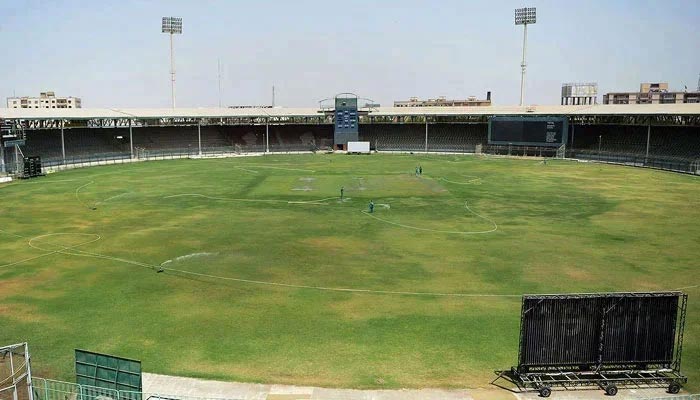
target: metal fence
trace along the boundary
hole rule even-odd
[[[150,150],[135,147],[133,156],[127,152],[101,153],[62,157],[50,156],[41,158],[44,170],[53,171],[100,165],[121,164],[138,161],[227,157],[247,155],[267,154],[265,146],[259,145],[242,146],[241,145],[221,147],[203,147],[201,152],[196,148],[181,148]],[[683,173],[700,175],[700,158],[692,159],[676,157],[652,156],[583,150],[565,150],[565,158],[638,167],[659,169]],[[553,147],[515,146],[499,145],[480,145],[467,148],[445,148],[429,150],[427,153],[471,154],[476,153],[516,157],[552,157],[559,156],[557,149]],[[307,145],[270,145],[268,153],[281,154],[308,153],[324,150]],[[426,153],[424,149],[402,148],[398,146],[390,151],[380,150],[384,153]],[[21,173],[23,167],[7,160],[6,166],[9,173]]]
[[[32,380],[32,387],[34,396],[34,400],[244,400],[239,398],[209,398],[160,393],[140,392],[136,391],[120,390],[90,386],[42,378],[34,377]]]
[[[241,398],[210,398],[157,393],[126,391],[80,385],[73,383],[47,379],[34,377],[32,381],[34,400],[244,400]],[[687,394],[683,395],[643,398],[645,400],[700,400],[700,394]]]
[[[637,154],[624,154],[618,153],[572,150],[574,151],[567,151],[568,158],[631,166],[659,169],[677,172],[700,175],[700,158],[693,159],[678,157],[656,156],[648,156]]]
[[[206,158],[219,158],[252,155],[259,155],[266,154],[264,148],[258,149],[247,148],[236,151],[231,148],[225,149],[211,149],[203,150],[202,153],[188,149],[183,149],[136,151],[133,159],[130,154],[118,153],[107,153],[84,156],[67,157],[64,159],[51,158],[42,160],[43,169],[47,171],[58,171],[91,166],[121,164],[144,161],[183,159]],[[277,149],[274,154],[287,154],[312,153],[308,150]],[[273,153],[272,148],[270,153]]]
[[[0,399],[5,400],[31,400],[31,392],[28,388],[27,384],[30,380],[31,376],[31,369],[29,361],[29,351],[27,342],[0,347]]]

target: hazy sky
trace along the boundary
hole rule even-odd
[[[342,1],[326,0],[116,1],[99,0],[68,1],[0,0],[0,46],[3,52],[0,67],[0,97],[12,96],[37,95],[40,91],[53,90],[58,94],[82,97],[84,107],[166,107],[170,106],[169,36],[160,32],[161,16],[183,16],[184,33],[175,37],[176,91],[178,107],[217,106],[218,100],[217,58],[222,62],[223,104],[270,104],[272,84],[277,87],[277,106],[315,106],[319,100],[341,92],[353,92],[386,105],[409,96],[464,98],[471,95],[483,98],[490,89],[495,105],[518,104],[523,27],[513,25],[513,8],[536,5],[538,22],[528,28],[528,73],[526,83],[527,104],[558,104],[562,81],[598,81],[600,97],[607,91],[637,90],[641,81],[668,81],[673,89],[695,89],[700,71],[700,1],[572,0],[490,1],[445,0],[421,1],[406,0]]]

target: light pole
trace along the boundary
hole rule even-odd
[[[219,95],[218,101],[219,99],[218,104],[219,108],[223,107],[222,106],[221,93],[221,68],[220,59],[217,59],[217,63],[218,81],[218,97]]]
[[[270,153],[269,142],[269,123],[272,116],[263,109],[259,109],[267,116],[265,124],[266,129],[265,132],[265,153]]]
[[[170,37],[170,54],[171,72],[170,70],[171,78],[171,92],[172,108],[175,108],[175,73],[173,55],[173,34],[182,34],[182,18],[176,17],[162,17],[162,33],[168,33]]]
[[[521,66],[521,74],[520,97],[520,106],[524,106],[524,90],[526,70],[526,54],[527,32],[527,24],[536,24],[536,8],[532,7],[533,8],[521,8],[515,9],[515,25],[524,25],[523,48],[523,52]]]

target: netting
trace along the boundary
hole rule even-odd
[[[22,343],[9,346],[0,347],[0,400],[33,400],[31,388],[31,374],[28,348],[26,343]]]
[[[564,159],[566,154],[566,146],[567,145],[563,144],[557,149],[556,158],[560,159]]]

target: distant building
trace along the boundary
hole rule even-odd
[[[7,108],[81,108],[81,99],[76,97],[57,97],[54,92],[50,91],[45,92],[41,92],[39,97],[11,97],[7,98]]]
[[[700,103],[700,92],[674,91],[669,91],[668,83],[641,83],[639,92],[614,92],[608,93],[603,96],[603,104],[669,104],[692,103]]]
[[[597,104],[598,84],[596,83],[563,83],[561,91],[561,105],[590,105]]]
[[[474,96],[471,96],[464,100],[450,100],[443,96],[434,99],[420,100],[416,97],[412,97],[407,101],[394,101],[394,107],[452,107],[475,106],[491,106],[491,92],[487,92],[487,96],[485,100],[478,99]]]

